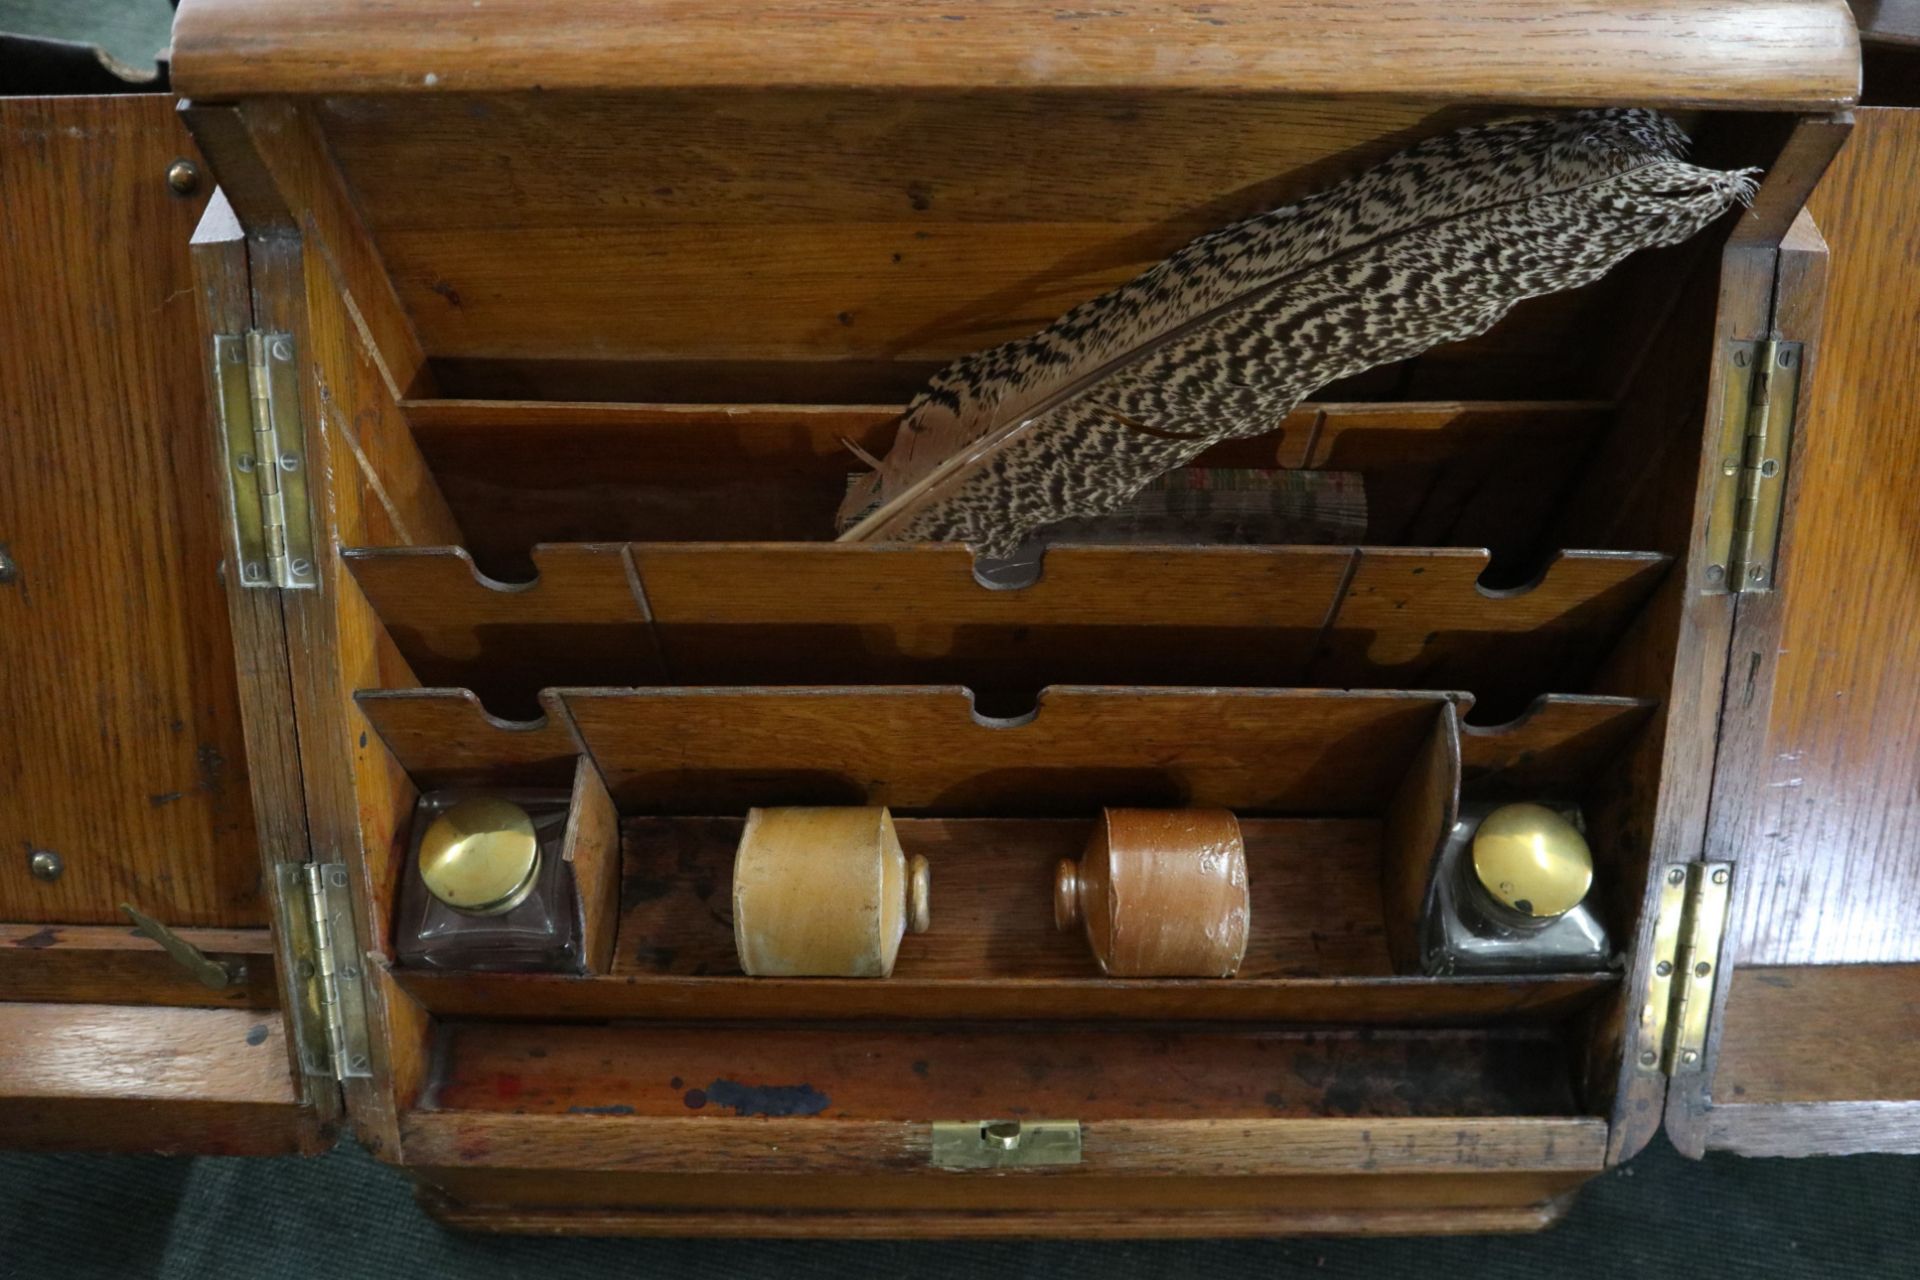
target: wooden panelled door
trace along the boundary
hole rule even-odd
[[[1732,895],[1707,1054],[1698,1070],[1677,1069],[1667,1111],[1668,1132],[1680,1150],[1793,1155],[1920,1150],[1920,626],[1920,398],[1920,222],[1920,110],[1859,109],[1854,131],[1809,204],[1825,246],[1792,240],[1783,248],[1777,326],[1792,337],[1799,271],[1826,272],[1820,340],[1800,392],[1777,593],[1742,596],[1737,614],[1705,857],[1733,863]]]
[[[217,478],[189,241],[213,188],[209,177],[168,170],[199,159],[168,94],[0,100],[0,415],[0,977],[0,1146],[260,1153],[311,1147],[318,1138],[293,1076],[278,996],[221,555]],[[132,927],[121,905],[132,905],[233,970],[234,981],[215,991]]]

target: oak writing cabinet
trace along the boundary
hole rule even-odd
[[[602,8],[185,0],[167,97],[4,100],[6,368],[6,791],[0,819],[0,1138],[17,1145],[253,1153],[318,1149],[345,1133],[409,1172],[444,1221],[491,1230],[773,1234],[1192,1234],[1529,1229],[1664,1126],[1680,1149],[1799,1153],[1920,1149],[1920,877],[1910,741],[1920,714],[1897,409],[1913,377],[1911,317],[1876,304],[1920,287],[1898,237],[1920,150],[1910,115],[1855,106],[1860,46],[1843,4],[1676,1],[1556,14],[1516,0],[1408,9],[1256,2],[1063,14],[1026,4]],[[880,452],[903,400],[947,358],[1036,328],[1205,230],[1327,185],[1426,135],[1507,113],[1593,105],[1655,105],[1684,122],[1704,163],[1767,170],[1753,206],[1584,290],[1529,302],[1487,335],[1351,379],[1206,463],[1344,474],[1365,489],[1365,535],[1316,546],[1053,546],[1028,587],[989,590],[960,546],[836,546],[829,519],[852,465],[841,439]],[[731,854],[750,806],[887,804],[904,847],[934,867],[933,930],[906,937],[888,980],[745,978],[728,921]],[[418,795],[469,787],[567,796],[564,848],[581,898],[580,974],[472,973],[399,965],[393,927]],[[1234,979],[1113,981],[1051,918],[1050,879],[1105,805],[1229,807],[1246,838],[1253,928]],[[1424,975],[1417,933],[1438,847],[1461,804],[1512,797],[1579,806],[1617,965],[1516,978]],[[122,902],[162,926],[135,937]]]

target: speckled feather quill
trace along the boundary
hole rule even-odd
[[[843,541],[961,541],[990,556],[1009,555],[1032,531],[1063,518],[1102,514],[1220,440],[1266,432],[1297,403],[1328,382],[1486,331],[1520,300],[1589,284],[1635,250],[1680,242],[1753,193],[1755,171],[1721,172],[1685,164],[1686,137],[1671,120],[1647,110],[1614,109],[1514,120],[1457,131],[1417,145],[1327,191],[1200,237],[1129,283],[1080,305],[1038,334],[961,358],[943,370],[907,408],[889,454],[851,489],[840,513]]]

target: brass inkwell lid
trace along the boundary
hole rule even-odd
[[[1479,884],[1501,907],[1539,921],[1562,916],[1583,901],[1591,886],[1593,866],[1590,848],[1580,831],[1559,812],[1537,803],[1513,803],[1494,810],[1481,822],[1472,840],[1472,865]]]
[[[531,818],[517,803],[491,797],[475,797],[458,802],[435,817],[422,838],[418,853],[419,873],[432,895],[450,907],[469,914],[494,915],[506,913],[524,901],[533,888],[539,867],[539,847]]]

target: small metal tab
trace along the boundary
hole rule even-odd
[[[991,1121],[942,1121],[933,1123],[930,1163],[935,1168],[954,1170],[1006,1169],[1077,1165],[1082,1161],[1081,1123],[1076,1120],[1023,1121],[1017,1120]]]
[[[250,588],[315,589],[318,580],[305,474],[304,441],[299,412],[299,390],[292,334],[254,332],[214,336],[214,357],[220,391],[218,402],[231,501],[230,518],[235,532],[242,586]]]
[[[1708,521],[1705,579],[1700,588],[1708,594],[1772,590],[1788,458],[1791,446],[1804,348],[1799,342],[1745,340],[1729,342],[1715,485]]]
[[[342,863],[281,863],[276,865],[281,927],[294,960],[300,997],[293,1021],[296,1050],[304,1073],[341,1080],[372,1075],[362,968],[352,920],[347,869]]]
[[[224,963],[213,959],[168,927],[128,904],[122,902],[121,909],[134,923],[138,932],[157,943],[198,981],[210,990],[221,991],[237,986],[245,981],[247,974],[246,965],[238,963]]]
[[[1668,1075],[1699,1070],[1703,1066],[1714,988],[1728,911],[1732,870],[1730,862],[1692,863],[1688,877],[1688,910],[1676,966],[1677,989],[1672,1017],[1675,1027],[1667,1067]]]

